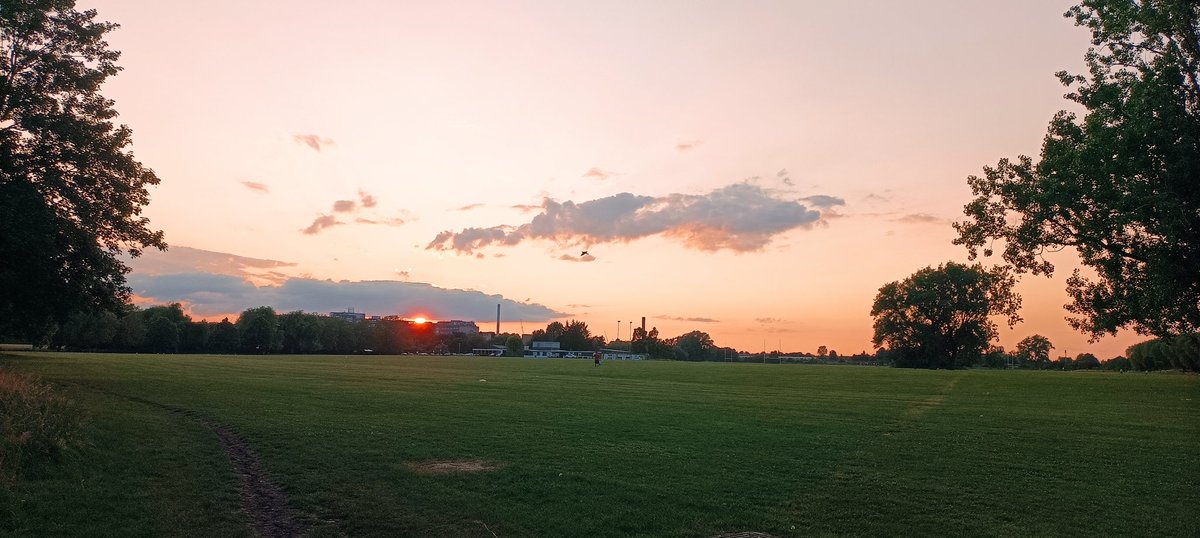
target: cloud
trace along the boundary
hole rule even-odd
[[[392,218],[372,219],[359,217],[355,219],[356,223],[377,225],[398,226],[404,225],[408,222],[401,218]]]
[[[868,193],[863,199],[864,201],[869,202],[886,202],[890,200],[889,196],[873,193]]]
[[[794,186],[794,182],[790,177],[788,170],[785,168],[776,173],[776,177],[782,181],[786,185],[790,186]]]
[[[331,215],[320,215],[306,228],[301,231],[307,235],[315,235],[325,228],[345,224],[337,220],[335,216]]]
[[[948,219],[945,219],[927,214],[923,213],[915,213],[902,216],[893,220],[895,221],[908,224],[943,224],[948,222]]]
[[[371,281],[337,281],[306,278],[290,278],[276,285],[256,286],[237,276],[198,272],[158,275],[131,273],[127,282],[138,296],[159,302],[186,302],[194,314],[204,317],[233,314],[256,306],[270,306],[281,312],[299,310],[322,313],[341,310],[349,306],[372,315],[404,315],[420,311],[436,319],[494,320],[496,305],[501,303],[505,318],[526,321],[547,321],[568,315],[540,304],[517,301],[472,290],[439,288],[430,284],[391,280]]]
[[[343,213],[356,216],[352,221],[343,221],[337,220],[336,216],[321,214],[314,220],[312,224],[302,230],[303,234],[312,235],[317,234],[324,229],[329,227],[353,223],[360,224],[399,226],[406,224],[415,218],[406,209],[399,212],[406,217],[381,217],[373,215],[362,216],[363,210],[376,207],[378,202],[374,196],[360,189],[358,193],[359,200],[347,199],[334,201],[332,205],[333,213]]]
[[[807,202],[815,207],[823,208],[827,209],[832,207],[845,205],[844,199],[838,197],[823,195],[814,195],[802,198],[800,200]]]
[[[697,139],[693,140],[679,141],[675,146],[676,151],[684,152],[689,151],[701,145],[703,141]]]
[[[277,284],[290,277],[278,270],[296,267],[297,263],[266,259],[254,258],[175,245],[170,247],[167,251],[147,250],[141,256],[134,258],[125,256],[124,261],[134,273],[145,275],[158,275],[175,273],[198,272],[236,276],[258,283],[268,282]]]
[[[377,204],[377,199],[372,195],[360,189],[358,193],[362,207],[367,208],[374,208]]]
[[[250,190],[264,194],[269,194],[269,189],[267,185],[258,182],[242,181],[241,184]]]
[[[490,245],[511,246],[526,240],[548,240],[567,245],[625,242],[656,235],[680,240],[685,247],[706,251],[727,249],[737,252],[760,251],[777,235],[799,227],[810,227],[821,219],[822,214],[797,201],[781,198],[775,193],[750,183],[736,183],[702,195],[675,194],[659,197],[635,195],[627,192],[576,204],[572,201],[560,202],[545,198],[540,211],[530,222],[515,226],[502,225],[486,228],[467,228],[458,232],[442,231],[426,246],[427,250],[453,251],[466,254]],[[841,200],[822,195],[818,200]]]
[[[754,318],[754,321],[761,324],[780,324],[793,323],[790,321],[785,319],[777,318],[766,317],[764,318]]]
[[[603,170],[596,167],[593,167],[583,174],[582,177],[589,178],[597,179],[602,181],[607,179],[613,175],[617,175],[617,173],[615,172]]]
[[[702,317],[683,317],[663,315],[659,315],[654,318],[658,319],[689,322],[706,323],[720,323],[720,320]]]
[[[327,146],[334,145],[334,140],[327,138],[323,138],[314,134],[297,134],[292,138],[296,143],[303,144],[318,152],[320,152],[323,146]]]
[[[560,260],[574,262],[592,262],[596,260],[595,256],[588,254],[581,256],[574,256],[565,254],[557,258]]]
[[[455,209],[455,211],[468,211],[479,208],[486,205],[482,203],[472,203],[474,204],[469,204]]]
[[[519,210],[523,213],[527,213],[539,210],[542,206],[538,205],[522,204],[517,204],[509,207]]]
[[[573,308],[590,308],[590,305],[584,304],[569,304],[565,306],[567,306]]]

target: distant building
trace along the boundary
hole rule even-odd
[[[359,313],[352,310],[348,310],[344,312],[330,312],[328,316],[349,321],[362,321],[368,318],[365,313]]]
[[[439,336],[447,336],[455,333],[475,335],[480,333],[479,328],[475,322],[458,320],[450,320],[448,321],[440,321],[435,323],[434,330],[435,334]]]

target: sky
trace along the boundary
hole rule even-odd
[[[162,179],[144,213],[172,247],[132,260],[129,282],[141,302],[182,301],[196,318],[217,319],[263,304],[282,310],[325,312],[352,308],[368,314],[474,320],[490,331],[501,303],[502,331],[529,333],[553,320],[582,319],[595,334],[626,339],[642,317],[665,337],[701,329],[722,345],[749,351],[814,351],[821,345],[845,354],[872,350],[870,306],[879,288],[927,266],[968,259],[951,226],[972,196],[965,179],[1005,156],[1037,155],[1048,121],[1059,109],[1071,109],[1055,71],[1081,72],[1090,35],[1061,16],[1072,2],[1017,0],[1001,3],[966,0],[887,2],[400,2],[216,1],[193,3],[106,0],[79,4],[122,26],[107,38],[125,69],[102,88],[134,133],[133,153]],[[1078,261],[1063,251],[1055,278],[1024,277],[1022,324],[1000,332],[1008,348],[1032,333],[1050,337],[1058,354],[1114,356],[1142,338],[1127,332],[1092,343],[1065,323],[1065,280]]]

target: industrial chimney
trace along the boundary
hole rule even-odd
[[[498,337],[500,334],[500,312],[501,304],[497,303],[496,322],[496,329],[495,333]]]

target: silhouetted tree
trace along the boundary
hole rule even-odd
[[[996,335],[997,328],[989,316],[1006,316],[1010,326],[1017,322],[1020,299],[1012,290],[1014,279],[1004,267],[987,270],[978,265],[970,266],[949,262],[936,268],[926,267],[902,281],[888,283],[879,290],[870,314],[875,318],[873,343],[878,347],[885,347],[893,351],[894,365],[905,367],[952,368],[967,365],[976,360]]]
[[[277,315],[271,307],[262,306],[244,311],[239,317],[236,323],[239,334],[239,339],[242,351],[248,353],[269,353],[277,351],[280,347],[282,342],[282,335],[278,325]]]
[[[1060,111],[1050,122],[1038,163],[1026,156],[1000,160],[996,167],[984,167],[984,176],[967,178],[976,198],[964,207],[968,221],[954,224],[960,235],[954,242],[966,246],[971,257],[992,255],[992,244],[1003,245],[1002,258],[1020,273],[1051,275],[1055,268],[1042,254],[1070,247],[1099,278],[1093,279],[1078,270],[1067,280],[1072,327],[1098,337],[1128,326],[1145,335],[1172,336],[1200,330],[1200,183],[1200,23],[1200,3],[1193,0],[1085,0],[1066,14],[1091,31],[1094,46],[1085,56],[1089,72],[1085,77],[1058,72],[1059,79],[1072,90],[1065,97],[1087,110],[1081,121],[1074,112]]]
[[[117,73],[119,52],[110,49],[104,37],[118,25],[95,21],[96,11],[78,11],[71,0],[8,1],[0,5],[0,261],[0,335],[14,335],[41,342],[73,312],[120,311],[130,295],[123,276],[128,269],[118,256],[124,252],[137,257],[147,247],[165,248],[162,233],[148,229],[148,220],[139,216],[149,197],[147,186],[160,182],[151,170],[142,166],[129,150],[131,129],[113,122],[117,115],[112,102],[98,93],[105,80]]]
[[[240,347],[239,335],[236,327],[228,318],[224,318],[221,322],[214,324],[211,329],[208,341],[208,351],[214,353],[225,354],[236,353]]]
[[[714,353],[716,349],[715,344],[710,335],[704,332],[698,331],[691,331],[670,340],[670,344],[675,348],[684,351],[684,358],[681,360],[701,361],[710,360],[716,358]]]
[[[1035,334],[1021,340],[1017,345],[1016,357],[1026,366],[1032,366],[1036,368],[1044,368],[1048,366],[1050,361],[1050,353],[1053,348],[1051,341],[1044,336]]]

